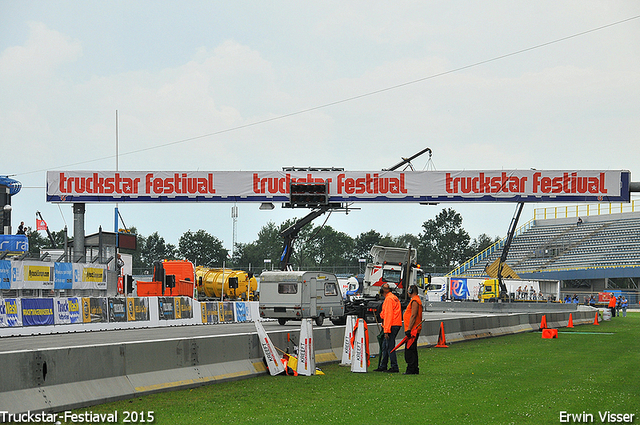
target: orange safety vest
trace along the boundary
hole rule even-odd
[[[422,328],[422,314],[423,308],[422,303],[418,295],[414,295],[411,300],[404,313],[404,326],[405,332],[409,330],[416,329],[416,333],[420,333]],[[417,318],[412,329],[409,329],[409,325],[411,320],[412,306],[413,301],[418,304],[419,314]]]
[[[610,300],[608,306],[609,308],[613,308],[616,307],[616,300],[615,296],[611,295]]]
[[[382,306],[382,310],[380,315],[383,320],[383,329],[385,333],[391,333],[391,326],[402,326],[402,319],[401,306],[397,296],[390,292],[385,296],[385,300]]]

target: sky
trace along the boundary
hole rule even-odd
[[[0,141],[3,159],[0,173],[21,181],[24,189],[12,198],[14,232],[21,220],[35,229],[35,213],[40,210],[51,230],[73,229],[72,206],[45,202],[46,170],[114,170],[116,166],[116,110],[118,114],[118,169],[134,171],[277,171],[285,167],[341,167],[350,171],[380,171],[429,146],[434,156],[414,159],[414,169],[461,170],[541,169],[630,170],[632,181],[640,181],[640,3],[633,1],[379,1],[97,1],[60,1],[0,0]],[[456,203],[427,206],[406,203],[360,204],[348,214],[333,212],[326,224],[353,237],[373,229],[385,235],[420,234],[424,222],[435,217],[443,208],[453,208],[463,216],[463,226],[473,239],[482,234],[505,236],[516,205],[509,203]],[[145,237],[156,231],[173,245],[185,231],[202,229],[219,238],[231,250],[233,234],[232,204],[152,204],[119,204],[124,224]],[[260,212],[258,204],[238,204],[237,242],[252,243],[263,225],[305,215],[305,210],[280,209]],[[85,233],[114,230],[114,204],[86,204]],[[534,209],[556,204],[526,204],[521,224],[532,218]]]

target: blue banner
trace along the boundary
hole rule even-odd
[[[469,292],[467,284],[467,278],[456,279],[452,278],[450,279],[451,289],[451,297],[454,299],[469,299]]]
[[[70,323],[82,323],[82,319],[80,299],[75,297],[71,298],[68,298],[69,312],[69,317]]]
[[[54,324],[54,304],[52,298],[42,298],[32,299],[24,298],[21,300],[22,308],[22,318],[23,326],[29,326],[52,325]]]
[[[236,302],[236,320],[239,322],[243,322],[247,321],[247,317],[246,304],[243,302]]]
[[[0,260],[0,289],[10,289],[11,285],[11,260]]]
[[[55,262],[54,265],[54,289],[72,289],[73,283],[73,263],[59,263]]]
[[[25,252],[29,250],[28,239],[26,235],[0,235],[0,251],[19,252]]]
[[[12,327],[21,326],[18,313],[18,299],[4,299],[6,311],[7,326]]]

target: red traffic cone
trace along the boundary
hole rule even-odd
[[[441,348],[448,348],[447,344],[446,346],[446,341],[443,323],[442,321],[441,323],[438,340],[437,345],[434,347]]]
[[[599,325],[598,320],[598,314],[600,314],[596,311],[595,315],[595,319],[593,325]]]
[[[567,327],[569,328],[573,328],[574,327],[573,323],[572,314],[571,312],[570,315]]]
[[[542,318],[540,326],[540,330],[547,329],[547,324],[546,315],[543,315]]]

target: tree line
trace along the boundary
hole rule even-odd
[[[337,273],[355,274],[362,271],[362,260],[370,261],[369,253],[372,246],[377,245],[396,247],[412,247],[417,249],[418,262],[424,270],[436,274],[448,272],[500,239],[483,233],[472,240],[462,225],[462,215],[450,208],[442,210],[435,218],[425,221],[418,234],[384,235],[373,229],[353,237],[328,225],[308,225],[301,230],[294,244],[294,250],[290,261],[296,269],[321,270]],[[168,243],[157,231],[148,236],[138,235],[136,251],[120,250],[132,255],[134,274],[152,273],[153,262],[165,259],[186,259],[197,265],[217,267],[225,266],[259,273],[262,269],[278,269],[284,241],[280,233],[295,223],[296,219],[289,219],[278,225],[270,221],[261,228],[254,242],[236,244],[232,257],[217,237],[203,230],[185,232],[179,239],[178,246]],[[29,231],[30,252],[39,253],[41,248],[51,248],[51,241],[39,233]],[[63,246],[64,230],[52,234],[58,246]],[[137,233],[135,228],[130,228],[131,233]]]

